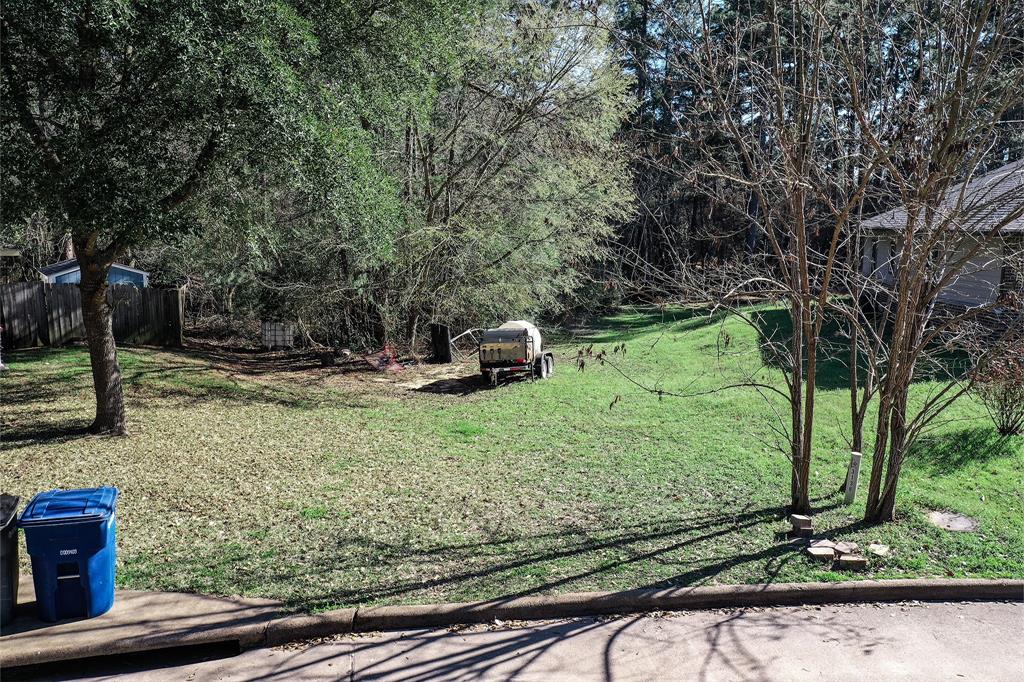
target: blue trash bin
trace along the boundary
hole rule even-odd
[[[119,491],[112,487],[75,490],[54,490],[36,495],[23,512],[19,525],[24,530],[27,550],[31,560],[38,614],[41,620],[51,622],[68,618],[91,618],[105,613],[113,606],[116,550],[115,542],[116,526],[115,510]]]

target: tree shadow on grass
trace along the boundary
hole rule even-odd
[[[154,399],[176,401],[189,408],[212,400],[242,404],[268,404],[300,409],[314,408],[326,402],[336,407],[365,408],[370,404],[357,396],[323,392],[298,381],[261,381],[253,377],[259,373],[255,367],[237,374],[229,373],[218,364],[176,361],[201,358],[206,356],[172,352],[165,349],[154,349],[166,357],[131,356],[121,363],[126,406],[129,411]],[[45,418],[53,415],[52,402],[71,397],[80,405],[79,413],[90,413],[93,407],[91,370],[86,356],[81,364],[61,363],[59,367],[20,366],[0,376],[0,397],[4,404],[23,406],[18,415],[40,417],[34,424],[19,427],[26,433],[40,433],[40,442],[51,442],[62,429],[61,425]],[[20,361],[59,359],[68,351],[59,349],[32,349],[18,352]],[[70,437],[78,436],[74,426],[67,431]]]
[[[591,322],[577,332],[576,338],[566,340],[584,344],[593,343],[603,344],[625,342],[660,331],[667,333],[682,333],[720,324],[732,317],[739,321],[741,317],[723,309],[713,310],[707,306],[675,309],[642,309],[620,316],[602,318]],[[761,305],[748,308],[745,312],[758,335],[762,361],[766,366],[789,371],[785,362],[793,331],[793,327],[789,311],[785,307]],[[835,325],[826,325],[817,355],[817,385],[824,390],[842,389],[848,386],[849,343],[838,334]]]
[[[81,370],[75,369],[43,373],[21,370],[11,370],[0,375],[0,401],[6,405],[13,405],[36,402],[51,402],[81,388],[87,379],[91,382],[91,371],[88,366]]]
[[[232,347],[191,340],[187,346],[178,348],[161,348],[162,352],[202,362],[209,367],[229,374],[254,377],[270,375],[286,375],[306,374],[312,379],[330,376],[362,374],[367,372],[368,367],[359,354],[354,354],[347,359],[331,358],[332,364],[325,364],[323,356],[332,354],[330,349],[318,350],[303,349],[269,350],[258,348]]]
[[[951,434],[944,434],[920,439],[911,451],[909,461],[938,474],[946,474],[953,473],[971,464],[983,464],[992,460],[1013,456],[1024,451],[1024,438],[1000,436],[992,427],[976,427],[962,430]]]
[[[481,391],[485,391],[491,388],[490,381],[478,373],[462,377],[446,378],[439,379],[415,388],[416,392],[432,394],[447,395],[462,397],[468,396]]]
[[[575,327],[570,334],[558,334],[558,340],[567,343],[599,344],[628,342],[642,336],[662,331],[669,333],[680,333],[718,324],[727,317],[727,311],[713,311],[709,306],[681,308],[659,308],[647,307],[630,310],[619,315],[593,319]]]
[[[308,591],[286,598],[291,609],[310,610],[372,604],[460,599],[462,595],[501,592],[491,600],[497,603],[525,596],[576,589],[591,589],[595,579],[637,570],[642,584],[643,565],[692,566],[681,573],[645,586],[674,587],[704,584],[730,569],[750,563],[766,563],[758,582],[772,582],[784,566],[799,554],[797,546],[775,539],[766,527],[786,518],[787,508],[779,506],[707,513],[684,519],[646,522],[603,528],[564,528],[548,533],[465,544],[413,547],[346,535],[338,537],[337,551],[299,564],[281,561],[273,567],[249,564],[246,551],[218,556],[209,552],[186,561],[176,572],[193,575],[230,574],[234,588],[280,591],[290,585],[330,584],[332,576],[361,576],[357,585]],[[819,512],[836,508],[838,502],[822,505]],[[544,578],[550,572],[559,577]]]
[[[126,395],[131,410],[131,402],[153,398],[178,401],[187,406],[197,406],[209,401],[219,401],[240,404],[264,404],[303,409],[309,409],[326,399],[325,396],[309,392],[303,386],[286,383],[249,381],[216,374],[210,367],[181,366],[124,373],[124,385],[131,392]],[[333,406],[366,407],[353,401],[331,400]]]
[[[36,421],[12,426],[5,424],[0,440],[5,450],[21,448],[46,444],[57,444],[89,437],[88,429],[91,420],[71,419],[57,422]]]
[[[823,325],[818,347],[816,379],[817,387],[824,390],[840,390],[849,388],[850,342],[834,320],[829,320]],[[789,372],[788,353],[793,333],[792,319],[788,309],[776,306],[763,308],[750,312],[750,317],[757,329],[763,364]],[[928,362],[920,362],[913,380],[914,384],[962,374],[967,357],[964,353],[935,348],[928,352]],[[858,356],[859,382],[861,387],[868,374],[868,358],[863,352]]]
[[[785,371],[790,371],[788,350],[791,343],[793,332],[793,324],[789,310],[782,307],[770,307],[751,312],[751,318],[755,325],[758,333],[762,360],[766,365]],[[817,387],[823,390],[832,390],[849,388],[849,364],[850,346],[848,340],[840,338],[834,325],[825,325],[816,356],[817,363],[816,380]],[[862,382],[865,375],[863,371],[860,374]]]
[[[168,401],[174,406],[184,408],[201,408],[212,401],[248,405],[272,405],[298,410],[313,410],[327,400],[332,407],[360,409],[369,407],[369,403],[352,396],[315,395],[287,385],[232,381],[211,376],[200,367],[184,366],[127,370],[122,373],[126,407],[130,421],[132,412],[143,407],[152,407],[155,401]],[[0,443],[6,451],[68,442],[93,435],[87,432],[94,410],[91,386],[54,375],[42,377],[34,377],[17,384],[3,386],[0,398],[6,405],[19,405],[18,409],[4,415]],[[70,395],[73,399],[69,407],[55,407],[54,402]]]

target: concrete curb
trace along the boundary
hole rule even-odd
[[[319,614],[287,616],[273,620],[267,625],[264,635],[262,646],[276,646],[290,642],[352,632],[354,622],[358,609],[351,608],[331,611]]]
[[[665,589],[641,589],[617,592],[594,592],[515,598],[504,600],[430,605],[365,607],[357,609],[353,617],[351,609],[320,614],[322,629],[315,636],[344,633],[434,627],[499,620],[542,620],[599,615],[617,615],[655,611],[690,610],[730,607],[758,607],[811,604],[904,601],[910,600],[933,601],[1004,600],[1024,601],[1024,580],[909,580],[869,580],[834,583],[804,583],[706,586]]]
[[[54,650],[3,651],[4,667],[30,665],[107,654],[121,654],[181,646],[234,642],[247,649],[358,632],[427,628],[502,620],[544,620],[603,615],[619,615],[659,611],[869,602],[998,600],[1024,602],[1024,580],[956,580],[910,579],[906,580],[868,580],[833,583],[806,583],[706,586],[665,589],[640,589],[616,592],[594,592],[525,597],[465,603],[349,608],[322,613],[278,616],[261,623],[226,623],[218,627],[150,634],[144,637],[119,639],[100,650],[93,644],[78,646],[69,641]]]

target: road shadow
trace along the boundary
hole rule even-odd
[[[280,614],[279,603],[273,601],[162,592],[119,591],[112,610],[99,616],[44,622],[36,617],[32,581],[22,575],[16,616],[0,637],[0,644],[6,652],[63,651],[95,653],[92,657],[75,660],[73,667],[66,661],[3,668],[3,679],[75,679],[92,675],[125,674],[185,663],[189,659],[201,660],[239,653],[239,633],[250,627],[262,628]],[[206,646],[188,646],[197,641],[214,642]],[[174,647],[171,652],[162,649],[168,646]]]
[[[340,637],[327,642],[301,643],[272,651],[243,653],[240,657],[188,665],[188,669],[204,679],[244,678],[277,680],[312,679],[404,680],[410,682],[477,679],[592,680],[693,679],[701,681],[719,679],[748,680],[778,679],[792,655],[785,644],[820,642],[843,645],[842,655],[870,658],[899,642],[898,636],[877,627],[877,619],[851,618],[848,610],[833,608],[811,610],[791,607],[771,609],[734,609],[648,616],[588,617],[540,622],[460,626],[430,630],[423,629]]]
[[[238,641],[225,641],[208,644],[189,645],[113,656],[107,655],[76,659],[72,667],[67,660],[4,669],[4,680],[19,681],[53,681],[88,680],[122,676],[128,679],[143,673],[231,658],[242,652]]]

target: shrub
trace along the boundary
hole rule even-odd
[[[974,377],[974,390],[985,406],[1001,435],[1014,435],[1024,433],[1024,339],[1019,339],[993,352],[985,361],[979,364]]]

